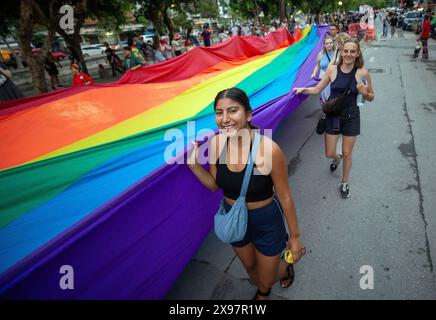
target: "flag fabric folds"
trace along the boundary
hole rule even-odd
[[[293,94],[292,87],[314,85],[310,77],[327,28],[311,26],[300,32],[296,40],[283,28],[265,38],[251,37],[235,37],[221,44],[207,48],[200,47],[166,62],[127,72],[119,81],[109,84],[59,90],[50,94],[0,103],[0,288],[1,298],[36,299],[162,299],[212,228],[214,214],[222,196],[221,192],[212,193],[204,188],[185,164],[167,164],[164,154],[171,141],[166,140],[167,131],[176,129],[183,134],[179,143],[184,151],[200,130],[215,129],[213,99],[218,91],[235,86],[244,90],[249,96],[254,115],[253,123],[262,128],[274,129],[285,116],[297,108],[305,97]],[[73,290],[62,290],[59,285],[61,266],[72,266],[75,281]],[[195,121],[195,132],[190,132],[186,121]]]

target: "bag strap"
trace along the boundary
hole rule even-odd
[[[324,48],[324,53],[325,53],[330,64],[331,60],[330,58],[329,55],[325,49]]]
[[[241,190],[240,195],[241,196],[245,197],[248,187],[252,173],[253,169],[255,156],[257,152],[260,142],[260,134],[258,134],[255,130],[254,135],[254,141],[253,143],[251,152],[248,158],[248,162],[247,165]]]

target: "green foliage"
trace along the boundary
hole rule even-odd
[[[193,23],[190,19],[189,21],[187,16],[184,12],[180,12],[176,11],[171,17],[172,20],[175,28],[177,30],[180,28],[185,29],[183,30],[187,29],[193,25]]]
[[[126,15],[127,12],[131,12],[133,5],[131,1],[127,0],[95,0],[93,1],[88,1],[87,4],[88,4],[87,11],[89,17],[98,19],[98,23],[97,28],[109,31],[117,30],[119,26],[124,24],[127,22]]]
[[[219,14],[219,9],[215,1],[213,0],[195,0],[194,3],[194,9],[195,13],[199,13],[203,18],[218,18]]]
[[[234,0],[230,0],[229,4],[230,10],[231,15],[235,18],[250,19],[254,19],[256,14],[262,12],[266,18],[279,18],[279,1],[275,0],[250,0],[244,1]]]
[[[14,1],[5,1],[1,4],[0,19],[0,38],[6,38],[13,35],[18,29],[18,24],[20,16],[20,7],[18,2]]]

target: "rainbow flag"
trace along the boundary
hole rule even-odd
[[[222,196],[221,192],[212,193],[200,184],[185,164],[167,164],[164,153],[170,142],[165,136],[169,129],[184,133],[179,141],[182,153],[201,130],[215,128],[213,100],[218,91],[235,86],[247,91],[254,113],[253,123],[263,128],[275,129],[281,119],[298,106],[305,97],[293,95],[292,87],[314,84],[310,77],[326,28],[308,27],[294,38],[283,28],[265,38],[252,37],[235,37],[221,44],[208,48],[200,47],[166,62],[127,72],[119,81],[110,84],[64,89],[49,94],[2,103],[0,109],[0,297],[5,298],[32,299],[159,299],[163,297],[209,233],[213,225],[213,217]],[[62,290],[59,285],[60,268],[65,265],[72,266],[75,277],[74,290]],[[195,120],[195,131],[189,130],[187,123]]]

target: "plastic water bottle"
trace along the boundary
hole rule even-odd
[[[357,96],[357,106],[360,108],[364,106],[365,104],[365,100],[361,93],[359,92]],[[362,79],[362,83],[365,85],[366,85],[366,81],[363,77]]]

